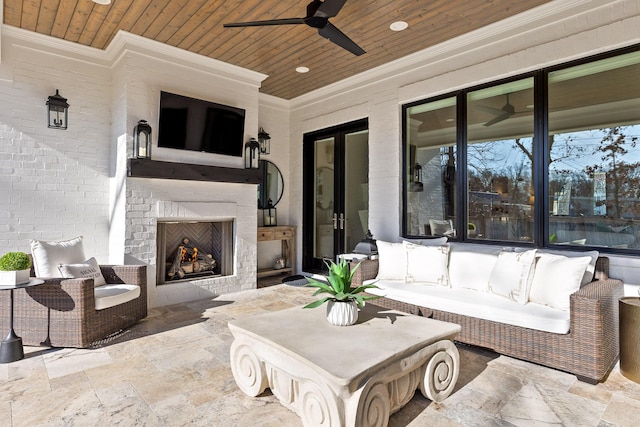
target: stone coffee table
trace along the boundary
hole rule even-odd
[[[449,396],[455,386],[459,372],[459,354],[452,340],[461,329],[459,325],[416,316],[367,304],[360,312],[358,321],[355,325],[344,327],[331,326],[326,320],[324,307],[312,309],[295,308],[246,317],[232,321],[228,325],[235,339],[231,347],[231,366],[236,383],[243,392],[250,396],[258,396],[268,387],[284,406],[296,412],[306,426],[386,426],[390,415],[404,406],[413,396],[417,387],[429,399],[439,402]]]

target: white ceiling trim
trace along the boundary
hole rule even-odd
[[[95,48],[30,31],[2,24],[0,31],[1,36],[10,39],[13,46],[19,47],[98,66],[113,68],[123,56],[129,53],[137,53],[192,69],[233,80],[259,88],[268,75],[250,70],[197,54],[123,31],[119,31],[105,50]]]

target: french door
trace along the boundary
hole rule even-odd
[[[368,229],[368,121],[364,119],[344,125],[307,134],[304,135],[303,158],[303,270],[309,272],[326,272],[324,261],[330,259],[335,260],[337,254],[351,252],[357,243],[363,239]]]

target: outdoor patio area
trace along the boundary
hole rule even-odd
[[[148,426],[301,426],[299,416],[282,406],[269,390],[257,398],[248,397],[236,387],[229,364],[229,350],[232,340],[226,322],[239,317],[302,305],[313,300],[311,288],[282,285],[220,296],[212,299],[151,309],[148,318],[131,328],[89,349],[54,349],[25,347],[25,359],[13,363],[0,365],[0,424],[14,427],[29,426],[143,425]],[[461,370],[454,393],[442,403],[434,404],[418,392],[403,409],[391,416],[389,426],[503,426],[507,425],[622,426],[637,425],[637,415],[640,411],[640,386],[622,376],[616,367],[604,383],[591,385],[577,381],[575,376],[468,346],[459,345]],[[348,356],[335,349],[336,363]]]

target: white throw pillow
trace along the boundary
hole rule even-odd
[[[73,264],[59,264],[58,268],[63,278],[90,278],[94,279],[94,286],[96,287],[105,285],[106,282],[102,274],[97,261],[93,257],[81,263]]]
[[[435,246],[425,246],[415,245],[411,243],[405,242],[407,254],[407,282],[423,282],[449,287],[448,268],[449,245]]]
[[[449,277],[451,288],[465,288],[483,291],[487,291],[490,276],[501,249],[500,247],[476,244],[451,244],[449,266]]]
[[[527,303],[530,286],[532,282],[535,262],[536,249],[520,252],[503,251],[499,253],[496,263],[491,273],[489,280],[489,292],[502,296],[522,304]]]
[[[529,301],[564,310],[570,310],[570,295],[575,292],[580,288],[581,281],[591,259],[589,256],[581,257],[569,257],[545,253],[540,253],[536,264],[533,281],[529,295]]]
[[[34,268],[36,277],[62,277],[58,267],[59,264],[68,264],[81,263],[86,259],[83,248],[82,240],[82,236],[80,236],[69,240],[48,242],[36,240],[29,240],[32,255]]]
[[[376,244],[378,249],[379,263],[377,280],[400,280],[404,281],[406,277],[407,268],[406,251],[403,243],[394,243],[377,240]]]
[[[558,255],[568,257],[570,258],[583,257],[587,256],[590,257],[590,261],[587,267],[581,280],[581,287],[587,284],[593,280],[595,272],[596,261],[599,256],[599,252],[594,250],[595,251],[586,251],[582,252],[578,251],[563,251],[557,250],[543,249],[538,252],[538,254],[544,253]]]

